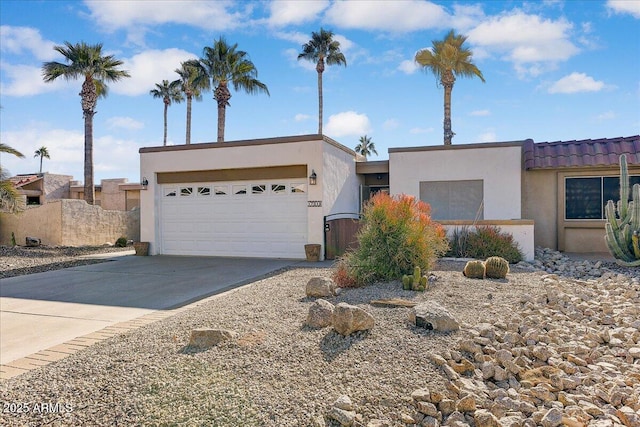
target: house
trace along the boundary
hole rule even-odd
[[[99,185],[95,186],[95,204],[100,206],[106,210],[122,210],[127,211],[136,208],[140,206],[140,191],[144,186],[139,183],[129,183],[126,178],[117,178],[113,179],[102,179]],[[79,181],[72,181],[70,188],[70,199],[84,199],[84,187]]]
[[[17,189],[18,193],[24,197],[27,206],[38,205],[42,205],[49,201],[61,199],[70,198],[70,184],[73,176],[45,173],[37,174],[23,174],[12,177],[9,179]]]

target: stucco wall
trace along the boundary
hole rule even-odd
[[[105,179],[101,180],[101,201],[100,206],[108,210],[127,210],[126,201],[126,195],[125,191],[120,190],[119,185],[129,182],[124,178],[118,178],[116,179]]]
[[[558,212],[557,197],[557,171],[538,170],[536,171],[526,171],[524,175],[523,196],[523,217],[529,219],[533,219],[535,223],[535,235],[534,239],[536,246],[546,247],[556,250],[558,249],[557,235],[558,231],[557,224]]]
[[[121,211],[105,210],[98,206],[92,206],[81,200],[72,200],[68,199],[51,202],[44,205],[30,208],[20,214],[14,215],[0,214],[0,244],[7,245],[11,243],[11,232],[15,233],[17,243],[23,245],[27,236],[39,238],[46,245],[78,246],[89,245],[101,245],[107,243],[114,243],[117,238],[123,236],[135,241],[139,240],[139,210]]]
[[[14,214],[0,213],[0,245],[11,245],[11,232],[15,234],[16,243],[19,245],[25,245],[25,237],[35,237],[41,239],[42,244],[53,246],[62,244],[62,226],[61,209],[62,201],[58,200],[43,205],[27,207],[26,210],[18,214]]]
[[[45,202],[61,199],[65,199],[70,198],[70,184],[73,177],[69,175],[59,175],[46,173],[44,176],[44,194],[46,199]]]
[[[407,194],[420,198],[420,181],[442,181],[483,180],[484,196],[484,219],[522,219],[521,212],[522,156],[520,143],[496,144],[475,144],[467,146],[437,147],[418,147],[406,149],[389,149],[390,190],[391,194]]]

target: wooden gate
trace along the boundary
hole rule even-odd
[[[349,249],[353,249],[357,248],[358,244],[356,236],[360,226],[360,214],[346,214],[332,214],[324,218],[325,242],[325,259],[330,260],[338,258],[342,255]],[[331,219],[327,219],[332,216],[342,216],[341,218]]]

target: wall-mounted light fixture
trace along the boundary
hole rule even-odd
[[[312,185],[316,185],[317,183],[317,176],[314,170],[312,170],[312,172],[310,176],[309,177],[309,184]]]
[[[148,181],[146,177],[143,177],[141,183],[144,187],[147,187],[148,185]]]

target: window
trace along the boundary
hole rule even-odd
[[[608,200],[612,200],[616,203],[619,198],[619,176],[612,176],[610,177],[567,177],[565,180],[565,219],[576,219],[599,220],[605,218],[604,209]],[[640,184],[640,176],[630,176],[630,188],[635,184]]]
[[[286,186],[283,184],[272,184],[271,187],[271,192],[275,194],[285,194],[286,192]]]
[[[217,195],[227,195],[228,193],[228,186],[224,185],[218,185],[214,186],[214,194]]]
[[[209,187],[198,187],[198,195],[201,196],[210,196],[211,194],[211,188]]]
[[[165,191],[165,197],[173,197],[177,196],[177,190],[173,189],[168,189],[166,190]]]
[[[426,181],[420,182],[420,200],[428,203],[431,207],[431,214],[433,219],[440,220],[472,220],[484,218],[483,199],[483,180],[461,180],[459,181]]]
[[[247,194],[247,186],[245,185],[233,185],[233,194],[236,195],[242,195]]]
[[[266,191],[266,185],[253,185],[252,188],[252,194],[264,194]]]
[[[305,193],[306,191],[306,186],[305,184],[297,183],[293,183],[295,184],[291,184],[291,192],[294,193]]]
[[[180,196],[191,196],[193,193],[193,187],[184,187],[180,189]]]

